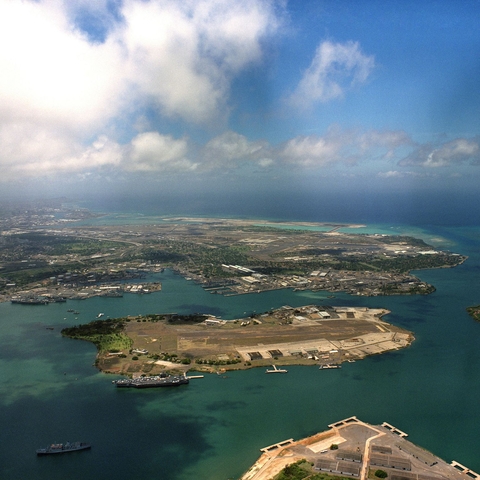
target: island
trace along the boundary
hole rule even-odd
[[[408,434],[386,422],[379,425],[371,425],[353,416],[329,425],[329,430],[314,435],[297,441],[291,439],[285,440],[261,449],[262,454],[255,464],[239,480],[300,480],[306,478],[310,480],[323,480],[331,475],[342,478],[377,479],[387,478],[393,480],[463,480],[480,479],[480,475],[456,461],[449,463],[407,440]]]
[[[480,305],[475,305],[477,306],[473,306],[467,307],[467,313],[475,320],[480,322]]]
[[[182,315],[172,313],[99,320],[82,325],[62,329],[62,336],[93,342],[97,347],[96,366],[103,372],[132,376],[153,375],[168,372],[184,372],[191,370],[220,373],[232,369],[294,365],[317,365],[320,369],[339,368],[343,362],[353,362],[374,355],[407,347],[414,341],[413,333],[385,322],[383,318],[390,311],[363,307],[347,307],[323,305],[306,305],[298,307],[286,306],[260,314],[253,314],[248,317],[228,321],[206,314]]]
[[[222,218],[165,217],[120,223],[125,219],[119,214],[111,225],[84,225],[80,223],[99,218],[100,214],[92,214],[87,209],[48,204],[4,210],[0,223],[0,302],[13,300],[42,304],[56,298],[87,298],[98,295],[127,293],[123,282],[133,279],[145,278],[168,268],[199,284],[212,294],[234,295],[286,288],[301,290],[340,292],[367,296],[429,294],[436,288],[411,274],[412,270],[453,267],[465,261],[467,257],[456,253],[437,249],[419,239],[407,236],[354,233],[363,225],[333,223],[293,222]],[[150,292],[149,280],[144,282],[142,294]]]

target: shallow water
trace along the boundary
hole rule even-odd
[[[479,228],[438,228],[421,231],[417,228],[411,230],[470,257],[466,263],[456,268],[416,272],[419,276],[437,287],[436,293],[425,297],[353,297],[343,294],[328,300],[328,292],[295,292],[288,290],[230,297],[209,294],[198,286],[168,271],[156,276],[164,284],[161,292],[143,296],[126,295],[122,298],[100,298],[41,306],[0,304],[0,395],[2,422],[0,433],[0,479],[75,479],[96,478],[109,479],[222,480],[238,477],[259,457],[259,448],[289,438],[300,438],[326,429],[328,424],[352,415],[374,424],[386,421],[409,433],[409,439],[449,461],[454,459],[476,471],[480,472],[480,405],[480,324],[473,321],[464,311],[467,306],[480,303],[479,278],[480,267]],[[265,375],[263,369],[228,373],[227,378],[211,374],[176,389],[118,390],[110,383],[114,377],[101,374],[93,367],[95,348],[90,344],[60,337],[63,326],[92,321],[100,311],[111,317],[174,311],[180,313],[207,312],[229,319],[286,305],[296,306],[310,303],[383,307],[392,311],[387,321],[414,331],[416,340],[410,348],[344,365],[343,369],[322,371],[315,367],[288,367],[288,375]],[[35,450],[53,441],[91,441],[93,450],[55,457],[35,457]],[[393,227],[385,225],[377,228],[377,233],[384,233]],[[78,317],[65,311],[70,308],[80,311]],[[409,234],[408,227],[394,227],[404,234]]]

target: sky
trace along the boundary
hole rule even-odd
[[[480,1],[293,0],[0,0],[0,196],[59,195],[148,196],[160,191],[174,198],[202,196],[223,198],[230,193],[237,198],[275,202],[303,192],[313,195],[353,192],[359,199],[375,191],[414,197],[419,191],[453,196],[468,193],[475,197],[480,174]]]

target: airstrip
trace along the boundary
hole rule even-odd
[[[378,309],[308,305],[300,307],[283,306],[279,309],[245,318],[227,321],[211,316],[206,316],[203,322],[191,324],[176,320],[172,322],[173,314],[159,316],[163,320],[151,321],[133,317],[125,325],[124,333],[133,341],[132,350],[123,352],[125,358],[105,352],[99,354],[98,367],[105,371],[127,374],[158,373],[170,367],[187,370],[192,369],[211,372],[221,369],[239,369],[275,365],[309,365],[316,364],[323,368],[339,368],[342,362],[359,360],[369,355],[374,355],[406,347],[414,340],[412,333],[385,322],[382,317],[390,312],[384,309]],[[165,360],[175,362],[166,365]]]

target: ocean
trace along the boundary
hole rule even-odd
[[[409,434],[409,439],[448,461],[455,460],[480,473],[480,325],[469,317],[464,308],[480,303],[479,273],[480,269],[480,228],[473,225],[370,223],[357,233],[390,233],[416,235],[437,246],[470,256],[464,264],[455,268],[415,272],[420,278],[435,285],[437,290],[429,296],[376,297],[368,298],[337,294],[332,300],[327,292],[295,292],[287,290],[231,297],[210,294],[198,286],[167,270],[155,277],[164,284],[161,292],[140,296],[131,294],[120,298],[100,298],[41,306],[0,304],[0,399],[2,419],[0,433],[0,479],[98,479],[223,480],[239,478],[259,456],[260,448],[288,438],[298,439],[326,429],[328,424],[353,415],[369,423],[389,422]],[[94,366],[95,348],[89,343],[60,337],[60,330],[65,326],[92,321],[100,311],[111,317],[175,311],[181,313],[208,312],[229,319],[286,305],[298,306],[305,304],[359,305],[392,310],[386,320],[414,332],[416,340],[410,348],[344,365],[343,369],[322,371],[315,367],[288,367],[288,375],[265,375],[263,369],[227,373],[226,377],[209,375],[176,389],[118,390],[110,382],[117,377],[98,372]],[[55,457],[36,457],[35,450],[50,443],[78,440],[93,443],[90,451]],[[118,221],[118,214],[91,222]],[[77,316],[66,312],[70,308],[80,311]]]

